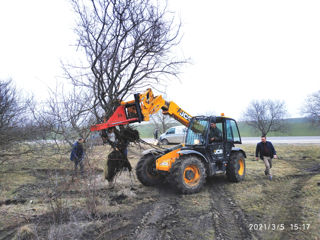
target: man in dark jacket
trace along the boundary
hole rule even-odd
[[[271,179],[272,181],[272,175],[271,171],[272,165],[272,160],[273,158],[277,158],[276,152],[274,148],[272,143],[266,140],[266,136],[264,135],[262,136],[261,137],[261,142],[257,144],[256,149],[256,160],[258,160],[258,155],[260,156],[260,160],[261,159],[264,161],[266,169],[265,170],[265,175],[267,175],[270,181]]]
[[[210,124],[209,140],[209,144],[210,143],[222,141],[222,133],[220,129],[218,128],[217,128],[215,120],[214,122],[213,120]]]
[[[79,138],[73,145],[70,157],[70,160],[74,162],[75,166],[75,173],[77,173],[78,165],[80,165],[80,170],[81,174],[83,174],[84,164],[83,165],[84,154],[84,150],[83,146],[84,140],[83,138]]]

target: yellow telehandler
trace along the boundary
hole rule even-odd
[[[151,115],[156,113],[161,109],[164,115],[168,115],[174,118],[182,124],[188,127],[184,144],[181,144],[164,150],[158,149],[150,149],[144,152],[136,167],[136,174],[140,182],[147,186],[151,186],[161,184],[166,178],[179,191],[185,194],[195,193],[201,190],[207,178],[216,174],[225,173],[230,181],[237,182],[244,180],[245,176],[245,161],[246,155],[243,150],[235,146],[235,144],[241,144],[241,139],[238,127],[236,121],[223,115],[219,116],[197,116],[193,117],[173,102],[168,102],[163,99],[161,95],[155,97],[151,89],[147,89],[146,93],[138,94],[134,94],[134,100],[126,102],[122,102],[120,106],[115,110],[113,114],[106,122],[92,126],[90,131],[97,131],[120,125],[124,125],[136,122],[148,121]],[[213,141],[212,132],[217,132],[221,135]]]

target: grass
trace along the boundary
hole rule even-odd
[[[4,201],[11,198],[15,196],[15,190],[16,190],[21,186],[25,184],[32,184],[36,182],[36,178],[26,171],[17,171],[15,172],[7,172],[0,174],[1,191],[0,194],[0,201]]]
[[[57,154],[55,149],[49,148],[42,154],[28,155],[15,160],[12,164],[3,165],[0,170],[0,202],[9,199],[25,198],[26,202],[22,204],[0,205],[0,229],[6,232],[15,231],[36,217],[42,219],[50,218],[52,209],[48,197],[55,193],[61,193],[60,198],[66,213],[83,214],[88,214],[88,195],[92,190],[96,190],[97,198],[95,211],[102,216],[127,216],[123,228],[130,228],[131,215],[140,208],[157,201],[158,189],[142,187],[135,178],[132,183],[128,173],[124,173],[117,178],[117,185],[113,191],[107,191],[107,184],[102,177],[102,171],[110,149],[108,146],[98,146],[94,149],[89,151],[91,168],[96,172],[96,177],[91,179],[76,179],[72,181],[73,164],[69,159],[68,146]],[[320,176],[319,172],[314,171],[316,166],[320,166],[320,149],[318,145],[299,145],[283,144],[275,145],[279,158],[273,161],[273,167],[274,181],[268,181],[264,175],[264,165],[262,161],[255,161],[255,144],[239,145],[247,153],[246,166],[246,180],[236,185],[223,180],[223,186],[231,195],[236,204],[241,207],[248,218],[249,223],[256,224],[285,224],[286,228],[281,231],[259,231],[259,235],[266,239],[316,239],[320,234]],[[208,215],[210,211],[210,195],[207,190],[197,194],[184,196],[179,196],[178,204],[183,211],[177,214],[183,214],[193,220],[200,225],[212,216]],[[133,145],[129,150],[130,163],[135,167],[144,149]],[[306,231],[294,231],[290,230],[290,224],[310,224],[310,228]],[[200,232],[204,236],[214,236],[212,229],[207,228]],[[190,221],[180,221],[179,226],[188,225]],[[113,199],[120,199],[124,196],[126,197],[118,203]],[[191,230],[199,225],[189,225]],[[48,229],[44,229],[42,235],[48,233]],[[137,190],[131,190],[132,185]],[[201,221],[200,216],[205,217]],[[88,164],[85,169],[89,169]]]
[[[264,163],[260,160],[255,162],[254,155],[255,145],[246,145],[242,146],[248,155],[246,163],[246,180],[240,184],[227,186],[229,191],[232,192],[237,203],[246,213],[250,218],[252,224],[284,224],[285,228],[284,230],[273,231],[263,230],[259,232],[265,239],[281,239],[285,238],[300,239],[317,239],[316,237],[320,236],[320,185],[320,169],[315,172],[310,171],[320,166],[320,149],[318,145],[290,145],[284,144],[275,146],[278,152],[279,159],[273,159],[273,181],[268,181],[264,174]],[[310,224],[310,228],[305,231],[295,231],[291,229],[292,224],[299,224],[300,227],[304,224]]]

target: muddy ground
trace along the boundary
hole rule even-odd
[[[0,239],[14,239],[27,233],[34,236],[34,239],[167,239],[320,239],[320,149],[318,145],[276,145],[280,159],[274,161],[273,171],[274,179],[270,182],[264,175],[264,163],[254,160],[254,145],[246,145],[242,146],[247,152],[246,167],[246,180],[240,183],[229,183],[223,174],[209,179],[200,193],[191,195],[179,195],[168,183],[158,187],[146,187],[140,184],[134,174],[126,171],[117,176],[115,186],[110,186],[103,178],[103,166],[105,157],[109,150],[106,146],[97,147],[90,155],[90,162],[86,164],[86,172],[84,176],[74,176],[71,163],[65,158],[57,158],[54,163],[41,159],[33,160],[32,155],[27,159],[17,160],[14,165],[3,166],[0,173]],[[134,167],[146,146],[141,147],[133,146],[129,150],[130,161]]]

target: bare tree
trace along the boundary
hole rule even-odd
[[[31,119],[28,110],[28,106],[32,103],[32,98],[23,97],[22,93],[16,89],[11,79],[6,81],[0,80],[0,164],[5,163],[8,159],[24,154],[29,153],[31,150],[30,146],[26,141],[32,140],[35,138],[37,131]]]
[[[305,116],[311,120],[313,124],[320,126],[320,90],[308,96],[305,101],[302,112]]]
[[[101,107],[107,117],[108,117],[116,106],[132,92],[152,86],[170,76],[177,76],[178,72],[178,67],[186,61],[175,58],[176,54],[172,54],[172,49],[180,42],[180,24],[175,24],[175,20],[166,9],[167,8],[154,5],[154,1],[144,0],[92,0],[85,3],[83,1],[71,0],[73,8],[78,17],[77,27],[75,31],[78,36],[78,46],[84,51],[87,61],[82,67],[64,66],[67,77],[71,79],[74,85],[89,88],[93,95],[92,106],[96,109],[97,106]],[[96,110],[95,114],[99,118],[99,114]]]
[[[287,114],[286,106],[283,101],[261,100],[262,101],[255,100],[250,103],[246,110],[244,114],[244,119],[246,123],[261,132],[262,135],[266,135],[270,132],[275,131],[285,131],[285,126],[282,121]]]
[[[21,118],[24,117],[25,111],[25,105],[21,102],[23,101],[20,97],[16,89],[13,85],[12,80],[8,80],[6,81],[0,81],[0,135],[1,133],[0,143],[1,145],[5,144],[7,137],[16,138],[17,128],[21,127]]]
[[[91,96],[86,92],[75,87],[68,92],[65,91],[63,85],[55,87],[57,88],[53,90],[51,89],[49,93],[49,97],[45,105],[40,108],[38,108],[34,115],[35,119],[37,119],[38,124],[42,126],[43,129],[47,127],[46,131],[51,133],[51,140],[59,140],[67,143],[71,146],[73,144],[74,140],[80,137],[86,139],[87,139],[90,133],[89,129],[91,124],[93,124],[95,120],[94,114],[90,111],[91,107]]]

